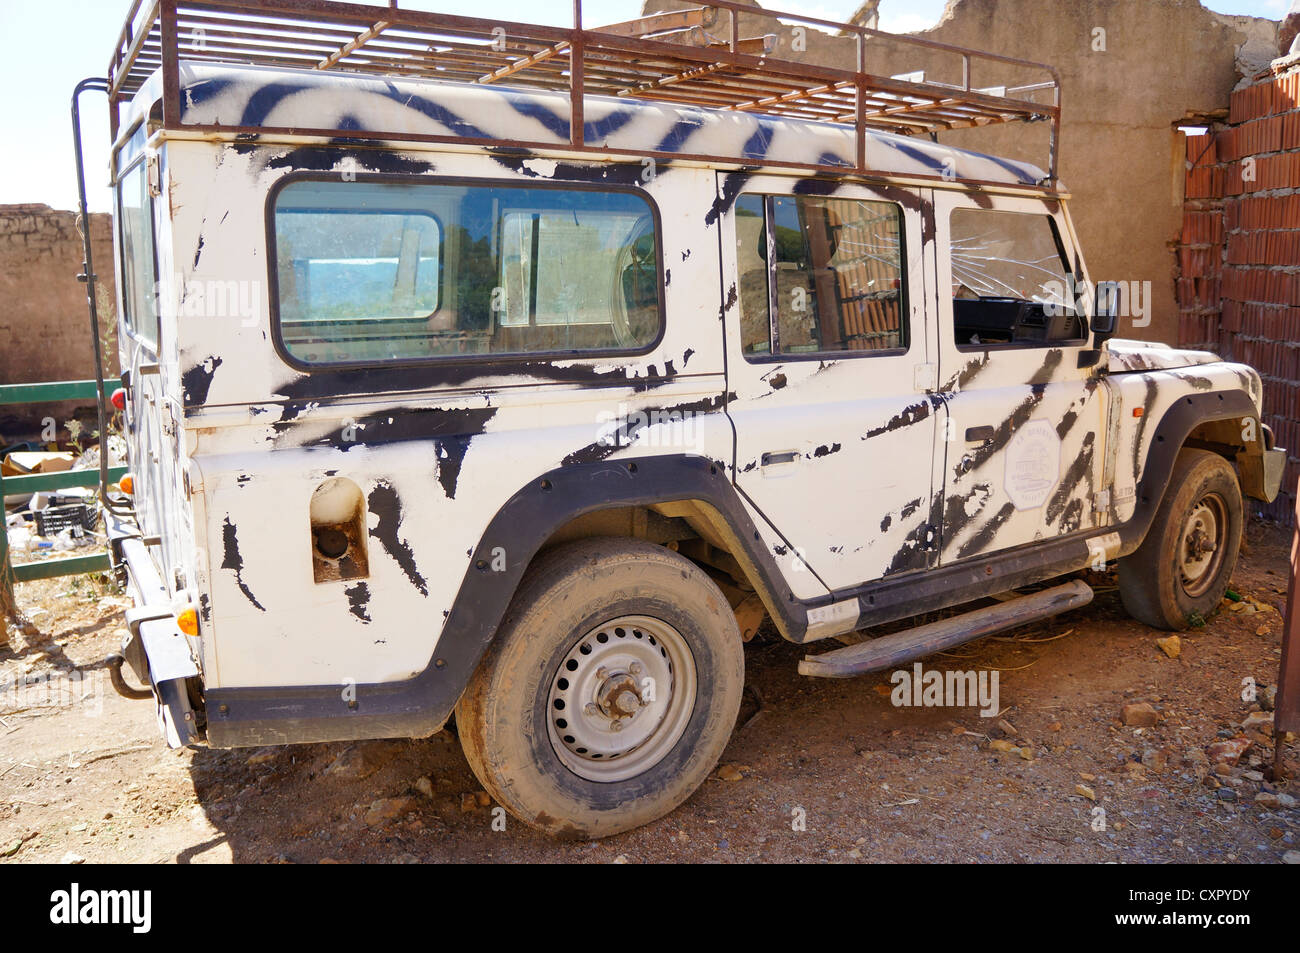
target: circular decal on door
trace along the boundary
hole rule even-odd
[[[1045,420],[1030,420],[1014,434],[1005,451],[1005,477],[1004,486],[1010,501],[1017,510],[1035,509],[1043,505],[1059,481],[1061,440],[1052,424]]]

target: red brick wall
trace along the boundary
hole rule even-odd
[[[1265,421],[1274,431],[1278,444],[1291,450],[1282,497],[1264,511],[1286,523],[1293,523],[1294,493],[1300,473],[1300,61],[1279,61],[1274,70],[1233,93],[1228,121],[1205,136],[1188,137],[1183,228],[1177,252],[1180,345],[1213,349],[1229,360],[1242,361],[1258,369],[1264,380]]]

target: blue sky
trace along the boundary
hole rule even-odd
[[[77,80],[103,72],[130,0],[44,0],[40,2],[0,1],[0,35],[10,40],[0,66],[9,132],[0,154],[0,203],[41,202],[62,209],[74,208],[76,197],[68,100]],[[90,92],[84,96],[88,186],[92,210],[107,211],[107,113],[102,96]],[[470,7],[475,16],[561,24],[571,22],[571,0],[475,0]],[[901,32],[924,29],[936,23],[944,7],[944,0],[884,0],[881,6],[882,28]],[[770,0],[765,6],[832,20],[845,20],[860,4],[860,0]],[[584,23],[591,26],[639,16],[641,0],[585,0]],[[1290,0],[1205,0],[1205,5],[1218,12],[1281,18]],[[402,7],[452,13],[466,11],[466,6],[445,0],[401,0]],[[57,57],[49,56],[48,45],[35,40],[50,37],[50,23],[60,28]]]

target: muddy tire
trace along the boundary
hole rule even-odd
[[[455,709],[463,751],[477,778],[496,801],[529,826],[553,834],[578,838],[602,837],[634,828],[663,816],[686,800],[711,772],[728,742],[740,705],[744,674],[742,640],[729,603],[710,578],[694,564],[661,546],[628,539],[596,539],[562,546],[541,557],[525,576],[496,637]]]
[[[1119,590],[1124,606],[1132,617],[1158,629],[1182,630],[1199,619],[1207,618],[1224,596],[1237,561],[1243,525],[1243,502],[1235,470],[1223,457],[1205,450],[1183,449],[1178,456],[1166,492],[1147,535],[1138,550],[1119,561]]]

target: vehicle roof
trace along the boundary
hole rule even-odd
[[[263,128],[342,132],[371,131],[376,137],[459,139],[499,147],[553,148],[561,153],[569,142],[569,96],[550,90],[371,76],[358,73],[188,62],[179,62],[181,125],[223,125],[248,136]],[[731,155],[737,158],[733,165],[804,164],[854,170],[856,134],[852,125],[588,94],[584,107],[585,144],[619,154]],[[1023,188],[1043,185],[1047,173],[1034,164],[946,146],[928,140],[868,129],[865,134],[866,166],[873,175],[934,177]],[[123,127],[127,131],[161,99],[163,87],[160,69],[135,94]]]

